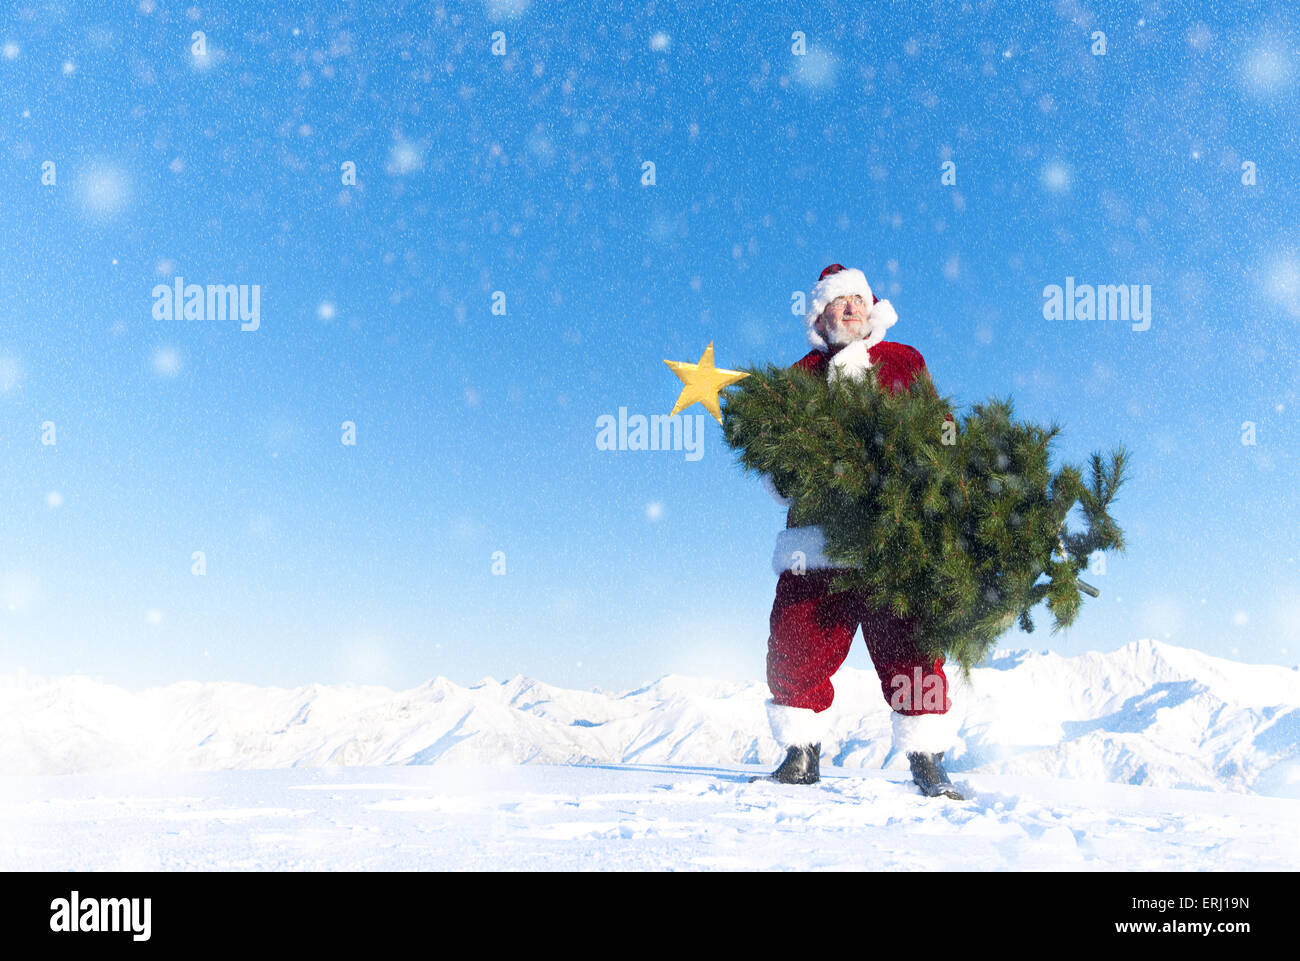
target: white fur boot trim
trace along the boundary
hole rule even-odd
[[[798,746],[821,743],[827,732],[827,711],[818,713],[809,709],[778,705],[769,698],[765,703],[772,732],[774,739],[783,747]]]
[[[901,754],[914,753],[936,753],[948,751],[952,748],[957,735],[957,718],[950,711],[944,714],[904,715],[894,711],[891,716],[894,749]]]

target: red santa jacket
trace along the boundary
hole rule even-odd
[[[788,570],[802,571],[835,567],[824,554],[824,533],[816,526],[797,527],[793,525],[790,511],[787,515],[786,529],[779,534],[772,561],[773,571],[778,574]],[[895,393],[903,389],[927,367],[920,352],[911,346],[891,341],[881,341],[869,348],[868,355],[879,383]],[[831,358],[838,352],[838,347],[829,351],[813,350],[791,366],[796,367],[825,378],[829,370]],[[774,496],[781,500],[780,495],[773,489]]]
[[[888,341],[880,341],[869,349],[868,355],[880,383],[895,393],[905,388],[926,366],[922,355],[913,347],[900,343]],[[839,351],[837,347],[829,352],[814,350],[792,365],[825,378],[833,355]]]

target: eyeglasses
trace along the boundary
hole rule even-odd
[[[841,296],[834,299],[830,305],[839,304],[845,304],[851,300],[855,306],[862,307],[866,306],[865,298],[861,295],[854,294],[854,295]]]

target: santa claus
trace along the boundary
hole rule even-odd
[[[912,621],[872,607],[861,590],[830,592],[832,580],[840,573],[824,555],[824,538],[820,527],[791,527],[788,515],[786,528],[778,537],[772,565],[779,576],[770,621],[767,676],[772,696],[767,704],[773,735],[788,750],[785,759],[770,778],[781,783],[810,784],[819,780],[819,761],[827,711],[835,697],[831,678],[845,660],[859,625],[891,711],[894,750],[907,756],[915,782],[926,795],[963,799],[943,769],[943,756],[954,736],[943,658],[928,658],[914,645]],[[910,346],[882,339],[899,318],[889,301],[875,298],[862,271],[834,264],[824,269],[810,294],[806,316],[807,338],[814,349],[794,365],[823,378],[864,378],[864,389],[901,390],[926,369],[921,353]],[[765,477],[766,486],[784,507],[790,504]]]

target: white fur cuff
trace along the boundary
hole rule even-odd
[[[815,712],[809,709],[778,705],[770,699],[765,702],[773,737],[783,747],[808,745],[822,742],[826,736],[828,726],[826,720],[828,712]]]
[[[770,476],[764,473],[761,477],[761,482],[764,488],[775,501],[782,507],[787,508],[791,505],[792,501],[781,496]]]
[[[799,572],[810,570],[831,568],[835,566],[824,553],[825,541],[823,530],[817,526],[786,528],[778,534],[772,560],[773,571],[778,575],[788,570]]]
[[[896,712],[891,713],[893,740],[893,747],[900,753],[937,753],[951,750],[957,735],[957,718],[950,712],[943,714],[904,715]]]

